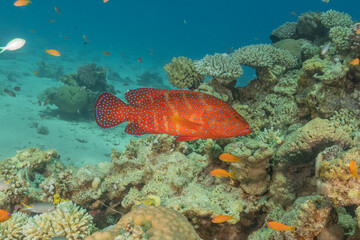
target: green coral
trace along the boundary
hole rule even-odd
[[[327,28],[330,29],[330,28],[338,26],[343,27],[352,27],[350,26],[354,23],[353,22],[350,15],[346,14],[347,13],[339,12],[331,9],[321,14],[320,19],[321,23]]]
[[[216,53],[215,55],[207,55],[201,60],[194,63],[197,72],[203,75],[209,76],[217,78],[230,79],[236,79],[242,75],[243,71],[237,59],[233,55],[221,54]]]
[[[334,27],[332,27],[329,32],[329,37],[336,48],[339,52],[343,52],[348,50],[350,49],[349,44],[349,35],[352,31],[352,29],[348,27],[336,26]]]
[[[270,38],[271,38],[273,42],[285,39],[289,39],[290,38],[294,35],[296,34],[297,22],[287,22],[284,24],[272,31]]]
[[[59,107],[60,111],[67,113],[74,113],[82,111],[86,106],[88,101],[87,93],[83,88],[74,86],[63,86],[59,88],[58,87],[56,94],[55,94],[53,103],[57,106]]]
[[[169,63],[164,66],[164,69],[167,73],[168,78],[169,76],[169,81],[172,86],[179,88],[184,88],[195,89],[202,83],[205,78],[204,76],[197,72],[195,68],[194,63],[190,58],[182,57],[181,56],[177,58],[173,58],[171,63]]]
[[[69,74],[65,74],[60,77],[60,81],[61,81],[65,84],[69,86],[78,86],[77,81],[77,74],[73,73]]]
[[[268,44],[260,44],[256,45],[252,45],[246,46],[236,50],[233,54],[239,60],[240,64],[249,66],[253,67],[266,68],[270,68],[276,65],[281,65],[289,69],[296,67],[298,64],[298,59],[292,55],[290,51],[282,49],[280,49]]]

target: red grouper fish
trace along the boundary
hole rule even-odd
[[[197,139],[212,139],[234,137],[244,135],[251,133],[251,129],[245,119],[241,116],[227,103],[213,96],[204,93],[185,90],[167,90],[148,88],[141,88],[139,89],[131,90],[125,93],[125,98],[129,104],[125,103],[110,93],[102,93],[98,98],[95,105],[95,118],[98,125],[103,128],[109,128],[117,125],[125,121],[129,123],[126,127],[125,132],[132,135],[153,134],[166,134],[178,136],[176,141],[189,141]]]

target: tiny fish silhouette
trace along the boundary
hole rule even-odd
[[[185,90],[167,90],[148,88],[141,88],[125,92],[125,98],[129,104],[123,102],[115,96],[109,93],[102,93],[98,98],[95,105],[95,118],[98,125],[103,128],[110,128],[128,120],[129,123],[124,131],[132,135],[153,134],[167,134],[177,136],[176,141],[189,141],[199,139],[212,139],[234,137],[244,135],[251,133],[251,129],[245,119],[241,116],[227,103],[213,96],[203,93]]]

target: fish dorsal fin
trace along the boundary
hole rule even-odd
[[[136,123],[135,122],[131,122],[126,126],[125,131],[127,133],[133,135],[139,135],[148,134],[151,133],[147,131],[140,126]]]
[[[138,89],[130,90],[125,93],[125,98],[129,104],[135,105],[139,105],[143,102],[150,99],[167,94],[170,94],[180,92],[190,92],[192,91],[184,90],[173,90],[163,89],[145,88],[140,88]]]

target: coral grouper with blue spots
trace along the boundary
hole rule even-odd
[[[184,90],[166,90],[147,88],[141,88],[125,92],[125,98],[129,104],[125,103],[110,93],[103,93],[98,97],[95,107],[95,118],[98,125],[103,128],[109,128],[119,124],[125,121],[129,122],[125,130],[129,134],[137,135],[148,134],[168,134],[177,136],[176,141],[188,141],[198,139],[212,139],[234,137],[249,134],[251,130],[248,123],[227,103],[213,96],[203,93]]]

